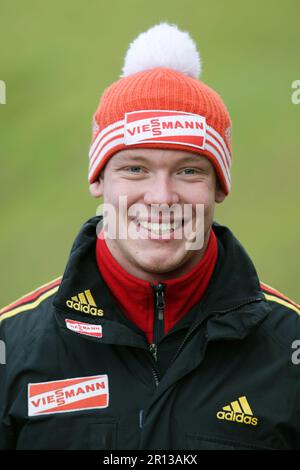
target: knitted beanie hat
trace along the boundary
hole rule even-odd
[[[108,160],[118,151],[129,148],[155,148],[183,150],[206,156],[210,160],[214,167],[223,191],[228,195],[230,188],[231,147],[230,143],[231,125],[229,113],[221,98],[215,91],[198,79],[201,71],[201,62],[195,44],[188,34],[179,30],[174,26],[162,23],[139,35],[130,46],[126,55],[122,78],[107,88],[104,92],[93,118],[93,134],[89,156],[89,183],[95,182]]]

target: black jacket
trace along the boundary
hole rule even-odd
[[[300,366],[292,361],[294,340],[300,339],[299,313],[293,305],[275,295],[265,295],[251,260],[228,228],[215,223],[213,227],[218,241],[218,259],[212,278],[202,300],[172,328],[167,335],[159,334],[156,356],[153,347],[149,348],[145,335],[121,313],[99,273],[95,257],[96,225],[100,219],[95,216],[84,225],[74,244],[63,278],[40,289],[2,311],[0,337],[6,344],[6,365],[0,365],[0,448],[35,449],[172,449],[300,449]],[[160,298],[154,296],[154,312],[158,314],[156,302]]]

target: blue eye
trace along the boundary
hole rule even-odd
[[[141,169],[141,167],[137,166],[133,166],[129,167],[129,170],[134,173],[138,173]]]
[[[140,166],[130,166],[127,168],[130,173],[140,173],[142,169]]]
[[[120,169],[125,176],[130,177],[135,177],[139,176],[140,177],[145,176],[146,172],[146,169],[143,167],[139,165],[126,165],[128,166],[124,166],[121,168]]]

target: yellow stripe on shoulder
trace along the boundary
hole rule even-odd
[[[42,302],[49,297],[55,293],[56,293],[60,286],[61,285],[56,285],[55,287],[45,292],[32,302],[26,303],[7,311],[7,313],[3,313],[0,317],[0,323],[4,320],[11,317],[16,315],[25,311],[31,310],[35,308]]]
[[[277,296],[264,293],[264,295],[267,300],[275,302],[280,304],[294,311],[299,315],[300,315],[300,309],[298,308],[294,305],[286,301],[281,298],[277,297]]]
[[[294,306],[298,309],[300,309],[300,305],[299,305],[294,301],[278,290],[271,286],[263,282],[260,282],[260,286],[265,293],[281,298],[281,299],[286,301]]]

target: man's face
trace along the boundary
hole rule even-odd
[[[155,149],[144,149],[125,149],[116,153],[108,162],[98,182],[90,185],[91,194],[96,197],[103,196],[103,202],[114,207],[117,217],[124,224],[135,228],[135,240],[128,234],[125,239],[117,238],[105,240],[112,254],[125,270],[131,274],[146,280],[153,281],[175,278],[187,272],[199,262],[207,245],[211,225],[213,221],[215,202],[222,202],[225,196],[221,189],[217,187],[215,170],[209,160],[205,157],[184,151]],[[197,204],[204,204],[204,244],[200,249],[196,250],[187,249],[187,240],[184,234],[184,224],[196,227]],[[174,203],[178,209],[182,208],[182,216],[172,212],[166,215],[160,212],[157,216],[151,209],[154,205],[163,205],[170,208]],[[119,200],[123,196],[127,196],[127,207],[120,208]],[[183,222],[186,204],[190,206],[189,217]],[[136,204],[142,205],[143,210],[139,212],[132,210]],[[156,224],[171,221],[171,226]],[[178,237],[179,232],[182,236]]]

